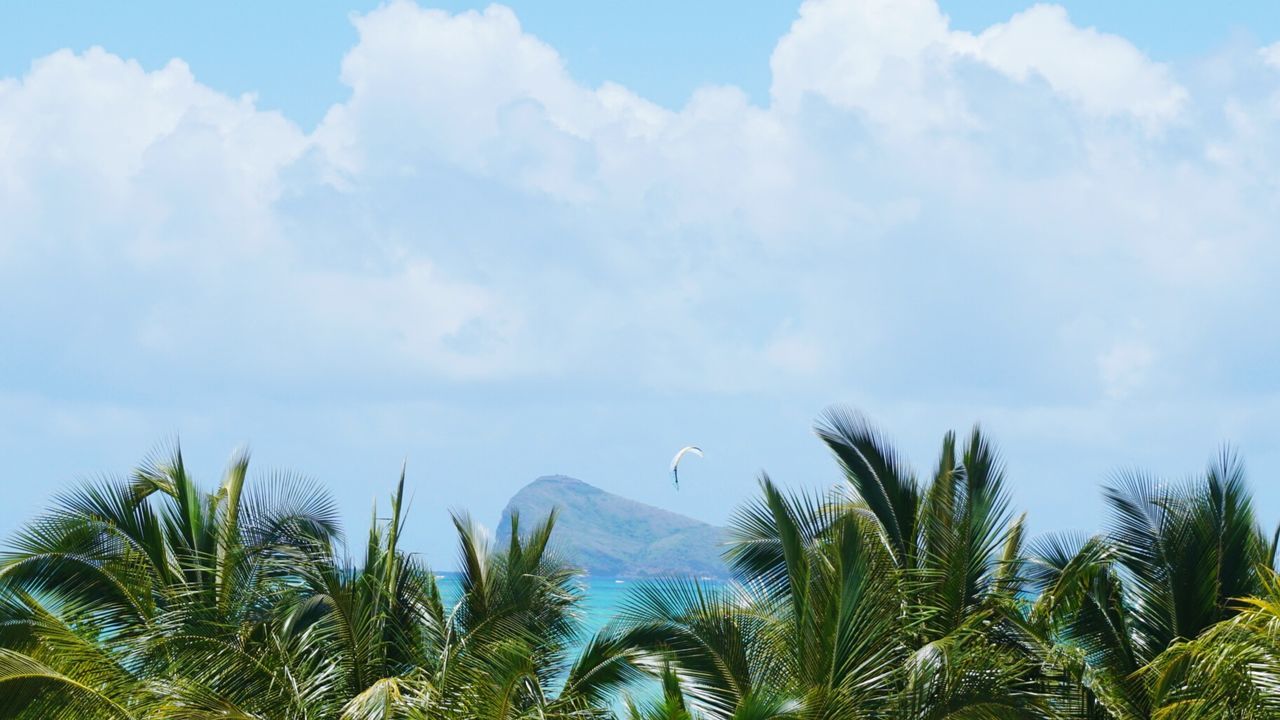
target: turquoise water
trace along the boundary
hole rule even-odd
[[[586,592],[582,607],[582,632],[587,638],[599,630],[616,615],[624,602],[630,589],[636,586],[634,582],[603,578],[585,581]]]
[[[579,607],[581,618],[578,641],[583,644],[615,617],[626,601],[630,592],[644,584],[644,580],[624,580],[612,578],[585,577],[580,580],[584,588],[584,597]],[[625,695],[642,702],[658,697],[661,693],[655,680],[643,680],[626,688]],[[459,594],[458,579],[456,574],[437,575],[443,601],[448,605],[456,601]],[[622,709],[622,695],[614,700],[613,710],[618,711]],[[571,648],[569,653],[570,663],[576,657],[578,648]]]
[[[624,580],[612,578],[581,578],[584,589],[584,598],[579,608],[581,615],[580,636],[584,641],[605,626],[617,613],[625,601],[629,591],[644,581]],[[438,575],[439,584],[444,602],[448,605],[456,601],[458,594],[457,576],[452,574]]]

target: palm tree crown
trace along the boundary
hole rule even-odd
[[[1261,531],[1237,456],[1224,451],[1196,479],[1170,484],[1138,472],[1121,473],[1103,491],[1111,515],[1103,532],[1091,537],[1047,535],[1026,546],[1024,519],[1011,511],[1004,467],[990,439],[976,427],[962,439],[948,432],[927,475],[920,476],[863,416],[837,407],[822,415],[815,432],[835,458],[842,479],[825,493],[786,492],[762,474],[759,495],[732,516],[725,553],[730,582],[672,578],[638,585],[612,622],[592,636],[583,633],[580,572],[555,550],[556,512],[527,524],[513,513],[510,540],[498,548],[466,514],[453,514],[458,547],[456,579],[443,584],[420,557],[403,550],[407,513],[403,470],[385,517],[375,508],[362,549],[349,553],[329,497],[312,483],[281,472],[248,482],[248,455],[236,454],[215,489],[194,482],[177,447],[122,477],[88,483],[58,497],[51,511],[23,528],[0,557],[0,720],[588,720],[621,717],[630,720],[1004,720],[1258,720],[1280,716],[1280,576],[1275,569],[1278,536]]]

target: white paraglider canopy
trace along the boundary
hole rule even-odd
[[[692,454],[703,458],[703,452],[698,446],[685,446],[678,451],[673,458],[671,464],[671,471],[673,482],[677,490],[679,489],[678,469],[679,465],[686,454]]]

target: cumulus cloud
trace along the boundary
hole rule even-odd
[[[952,30],[934,0],[809,0],[800,8],[800,17],[778,44],[772,58],[774,100],[780,107],[793,109],[809,94],[841,107],[856,110],[879,123],[897,128],[915,130],[971,123],[969,108],[976,98],[956,80],[966,62],[975,62],[1022,83],[1037,79],[1086,112],[1100,116],[1128,116],[1155,128],[1178,117],[1188,95],[1164,66],[1148,58],[1124,38],[1073,25],[1062,6],[1039,4],[977,34]]]
[[[877,121],[889,124],[905,123],[909,127],[922,127],[951,122],[963,114],[962,99],[949,84],[952,34],[943,15],[933,0],[869,0],[862,2],[816,1],[805,2],[789,32],[780,40],[771,58],[774,103],[783,108],[795,109],[807,94],[820,97],[838,107],[859,110]]]
[[[1151,60],[1125,39],[1089,28],[1079,28],[1072,24],[1064,8],[1054,5],[1038,5],[1015,15],[1010,21],[990,27],[975,38],[968,49],[978,58],[1011,77],[1024,81],[1038,75],[1055,90],[1090,113],[1103,116],[1128,115],[1147,123],[1160,124],[1176,118],[1187,100],[1187,91],[1174,81],[1168,68]]]
[[[306,348],[311,368],[350,367],[351,355],[363,356],[366,367],[403,367],[455,377],[485,376],[496,362],[489,334],[496,325],[512,328],[517,313],[503,308],[495,292],[448,276],[424,258],[346,250],[342,259],[362,258],[343,267],[313,242],[318,225],[292,213],[325,201],[304,197],[319,181],[297,180],[315,143],[281,114],[257,110],[252,97],[231,98],[200,84],[178,59],[153,72],[95,47],[80,56],[64,50],[35,62],[29,74],[0,88],[0,137],[8,150],[0,155],[0,176],[6,179],[0,207],[6,229],[2,240],[6,286],[28,313],[58,318],[61,333],[96,337],[106,316],[122,337],[105,340],[152,363],[164,358],[180,367],[195,348],[207,352],[204,362],[229,363],[221,354],[239,346],[247,373],[254,362],[285,372]],[[91,304],[81,315],[66,311],[69,296]],[[352,232],[343,243],[376,244],[379,239]]]
[[[1014,329],[987,338],[1035,359],[1060,353],[1064,328],[1116,329],[1091,317],[1109,301],[1131,316],[1206,315],[1186,301],[1272,259],[1259,198],[1267,192],[1254,147],[1274,123],[1249,96],[1231,95],[1226,108],[1196,107],[1182,80],[1121,37],[1074,25],[1061,7],[1039,4],[977,34],[954,30],[933,0],[809,0],[773,52],[771,104],[759,107],[734,87],[704,87],[681,108],[663,108],[614,83],[590,88],[573,79],[557,50],[525,31],[507,7],[452,14],[400,1],[354,19],[360,38],[342,61],[341,79],[351,91],[310,135],[284,117],[200,84],[181,60],[151,72],[100,49],[52,54],[0,88],[0,161],[9,276],[18,288],[57,270],[101,294],[100,307],[127,311],[123,331],[145,349],[173,358],[206,334],[239,336],[241,346],[275,345],[252,359],[284,369],[303,348],[315,369],[376,367],[428,379],[622,373],[655,384],[741,390],[764,383],[782,366],[840,378],[838,357],[870,374],[923,369],[922,347],[902,329],[935,325],[950,296],[1015,314]],[[1083,347],[1059,361],[1087,378],[1092,357]],[[42,311],[59,314],[57,295],[34,287],[30,300]],[[808,318],[804,338],[776,331],[795,316]],[[1027,387],[1049,382],[1036,370],[1020,369]],[[1031,293],[1037,298],[1009,308],[1003,300]],[[869,337],[886,352],[865,352]]]
[[[61,245],[64,251],[127,256],[139,262],[200,252],[206,261],[229,258],[275,238],[273,204],[280,194],[280,171],[299,156],[307,140],[292,123],[277,114],[257,111],[249,97],[231,98],[199,84],[185,64],[178,60],[151,72],[96,47],[79,56],[65,50],[35,61],[26,77],[0,85],[0,169],[4,189],[0,201],[10,251],[22,256]],[[116,235],[114,248],[102,236],[117,228],[128,228]],[[203,227],[216,224],[219,238],[206,236]]]
[[[559,406],[591,402],[601,387],[634,394],[690,392],[705,400],[794,391],[806,417],[824,401],[849,398],[904,419],[952,417],[957,407],[973,408],[1017,428],[1074,427],[1080,443],[1115,442],[1090,419],[1157,392],[1190,404],[1219,388],[1239,418],[1269,412],[1250,400],[1280,350],[1245,320],[1274,305],[1280,199],[1276,46],[1174,65],[1147,56],[1125,38],[1076,25],[1061,7],[1039,4],[979,32],[956,31],[933,0],[808,0],[771,55],[771,98],[761,106],[733,86],[701,87],[680,107],[661,107],[618,83],[590,87],[576,80],[555,48],[526,31],[507,7],[452,14],[399,0],[354,19],[359,38],[340,66],[349,94],[309,133],[286,117],[204,85],[179,59],[153,70],[100,49],[52,54],[0,85],[0,290],[5,304],[6,372],[37,394],[110,386],[122,400],[189,383],[188,397],[208,398],[230,387],[413,399],[457,390],[547,392]],[[1206,347],[1231,359],[1206,364]],[[1121,340],[1141,325],[1143,342]]]

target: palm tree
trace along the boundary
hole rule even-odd
[[[701,720],[1051,718],[1067,720],[1253,720],[1280,716],[1280,576],[1274,571],[1279,532],[1265,536],[1257,524],[1238,458],[1225,451],[1193,482],[1171,485],[1139,473],[1123,473],[1104,491],[1112,513],[1106,532],[1091,538],[1048,536],[1023,553],[1023,521],[1010,513],[1002,463],[976,427],[961,444],[949,433],[928,482],[922,482],[863,417],[837,408],[823,415],[816,432],[838,460],[845,482],[824,494],[785,493],[763,475],[760,498],[736,513],[726,554],[734,579],[727,585],[676,579],[640,586],[610,628],[584,640],[579,621],[582,592],[576,569],[553,552],[554,513],[526,530],[514,514],[509,543],[497,549],[466,515],[453,516],[459,547],[458,586],[442,588],[422,559],[404,551],[404,471],[385,519],[375,510],[361,558],[349,561],[329,498],[312,484],[279,473],[249,488],[247,454],[235,455],[216,490],[206,492],[192,479],[177,448],[126,477],[87,484],[59,497],[52,511],[23,528],[0,560],[0,718],[68,720],[452,720],[584,720],[614,717],[613,700],[639,680],[657,679],[661,694],[620,707],[627,720]]]
[[[678,673],[669,665],[663,665],[658,676],[661,687],[661,695],[655,699],[640,704],[628,697],[624,705],[626,720],[695,720],[685,696],[685,689]],[[734,710],[731,720],[800,720],[801,703],[773,693],[760,693],[741,698]]]
[[[690,707],[709,718],[729,718],[766,697],[789,696],[808,718],[868,717],[923,718],[1039,716],[1044,710],[1035,655],[1024,646],[1016,625],[1005,618],[1015,608],[1022,521],[1010,518],[999,458],[976,428],[962,451],[948,434],[932,482],[922,486],[885,440],[860,416],[838,409],[826,413],[817,432],[838,459],[848,484],[825,497],[784,494],[767,477],[761,478],[762,499],[742,509],[733,520],[727,556],[736,582],[726,586],[706,586],[692,581],[651,585],[638,593],[620,619],[617,634],[673,663]]]
[[[577,639],[580,591],[577,570],[550,551],[554,514],[523,535],[518,514],[511,519],[511,541],[502,552],[490,548],[483,529],[461,514],[454,517],[460,549],[457,595],[446,602],[434,575],[419,559],[399,549],[404,517],[404,474],[391,501],[391,517],[379,522],[376,509],[362,564],[353,568],[333,546],[304,554],[298,571],[301,581],[282,602],[273,635],[282,651],[276,662],[306,691],[306,717],[375,720],[398,718],[569,718],[604,717],[608,701],[619,688],[639,676],[634,652],[602,637],[589,640],[572,664],[569,651]],[[243,696],[240,707],[253,707],[256,698]]]
[[[522,534],[519,516],[512,518],[512,541],[502,552],[491,550],[481,528],[456,515],[462,566],[457,599],[446,603],[430,569],[402,549],[404,473],[384,521],[374,515],[362,562],[353,566],[340,551],[332,506],[322,492],[286,476],[273,476],[270,494],[244,493],[248,457],[236,457],[217,492],[201,492],[189,475],[176,448],[167,461],[147,463],[127,480],[89,484],[61,498],[53,512],[22,530],[0,568],[0,718],[140,718],[273,720],[431,718],[582,718],[607,716],[609,698],[640,675],[637,652],[604,636],[590,639],[574,659],[568,652],[577,640],[580,592],[575,569],[549,551],[554,515]]]
[[[1262,588],[1257,596],[1239,600],[1239,614],[1209,628],[1194,639],[1175,643],[1143,671],[1165,700],[1156,717],[1172,720],[1215,720],[1220,717],[1238,720],[1258,720],[1280,716],[1280,575],[1269,569],[1261,569],[1259,581]]]
[[[202,491],[187,471],[181,451],[175,446],[170,453],[144,464],[128,478],[89,483],[59,497],[52,512],[21,529],[0,566],[0,716],[31,718],[149,717],[171,701],[179,668],[201,666],[203,676],[214,677],[219,669],[259,644],[271,616],[271,598],[291,581],[290,558],[337,533],[336,513],[326,494],[312,484],[286,474],[269,475],[264,486],[245,490],[248,454],[235,455],[215,493]]]
[[[1162,717],[1192,680],[1185,663],[1164,663],[1161,674],[1143,671],[1180,640],[1192,640],[1238,611],[1234,600],[1265,591],[1264,580],[1275,559],[1275,539],[1264,536],[1256,522],[1241,463],[1233,453],[1224,450],[1201,477],[1184,484],[1165,483],[1139,472],[1123,473],[1104,491],[1112,516],[1106,533],[1079,542],[1063,537],[1050,538],[1038,546],[1029,572],[1042,592],[1033,613],[1046,641],[1052,643],[1064,669],[1068,669],[1084,691],[1078,716],[1092,718],[1142,719]]]

